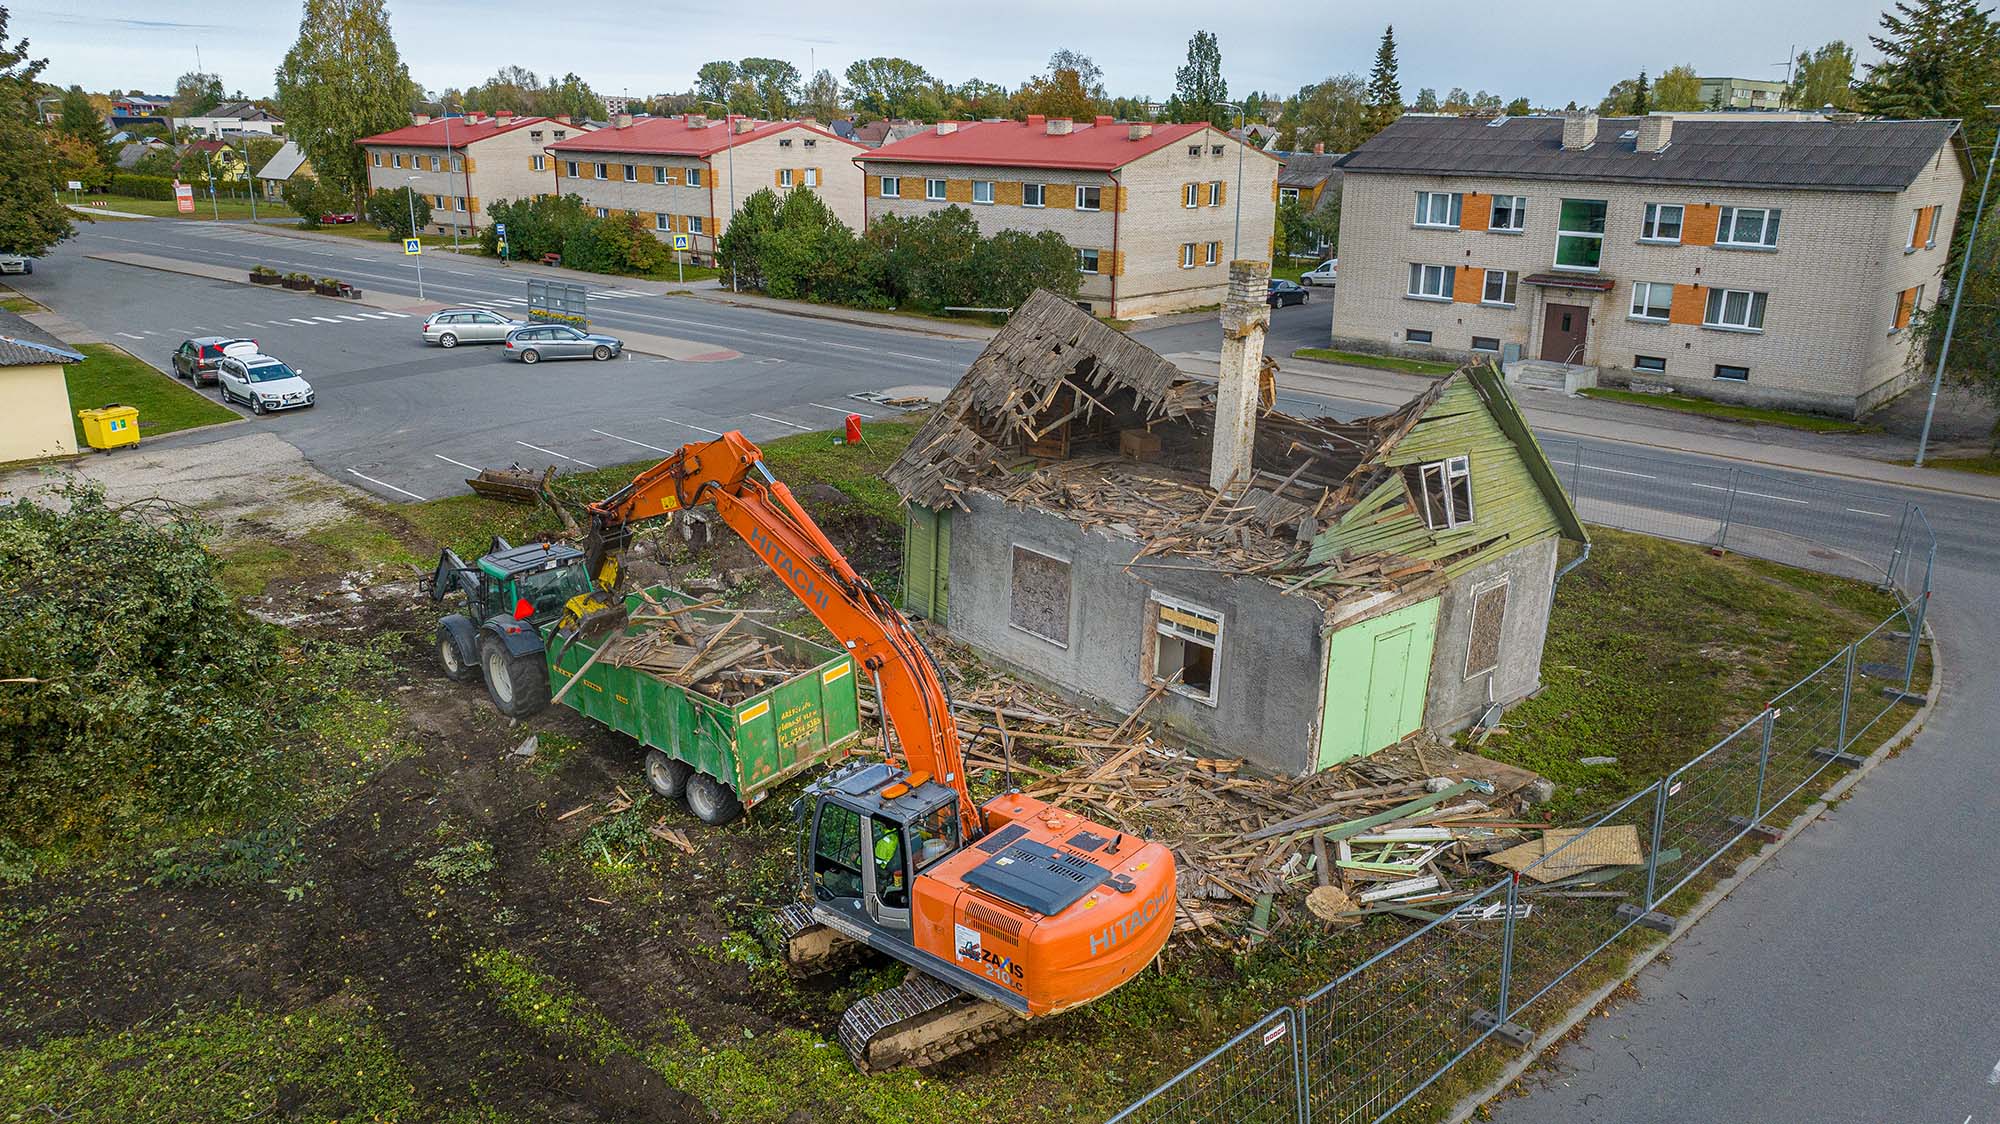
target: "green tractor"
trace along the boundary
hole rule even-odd
[[[465,611],[446,614],[439,623],[435,642],[444,671],[453,681],[468,682],[482,676],[494,706],[503,714],[516,718],[532,716],[548,704],[550,692],[543,637],[544,627],[563,618],[570,600],[594,590],[581,550],[562,543],[531,543],[514,547],[496,535],[489,551],[470,567],[450,548],[442,551],[435,571],[427,583],[433,600],[441,602],[456,593],[465,593]]]

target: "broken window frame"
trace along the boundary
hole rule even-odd
[[[1434,530],[1451,530],[1471,524],[1475,519],[1468,455],[1457,455],[1443,460],[1423,463],[1416,466],[1413,493],[1415,503],[1428,528]]]
[[[1218,705],[1221,674],[1221,639],[1227,620],[1223,612],[1156,592],[1149,592],[1147,618],[1152,627],[1145,641],[1150,645],[1149,681],[1153,685],[1165,684],[1169,690],[1213,707]],[[1205,691],[1161,672],[1160,646],[1163,639],[1204,647],[1209,651],[1207,687]],[[1213,623],[1213,632],[1204,637],[1201,629],[1169,618],[1168,612]]]
[[[1504,633],[1510,576],[1503,575],[1498,580],[1475,588],[1471,593],[1467,618],[1467,635],[1463,679],[1469,681],[1485,675],[1496,673],[1499,668],[1505,643]],[[1495,641],[1492,661],[1488,666],[1474,668],[1473,664],[1474,648],[1479,632],[1479,608],[1481,599],[1497,589],[1502,591],[1499,610],[1501,618],[1498,635]]]

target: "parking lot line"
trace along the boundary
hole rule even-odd
[[[810,427],[791,422],[787,420],[752,412],[749,416],[790,427],[803,432],[813,432]]]
[[[143,340],[143,335],[135,335],[127,332],[119,331],[116,334],[132,340]]]
[[[678,425],[717,437],[723,437],[723,433],[674,419],[662,416],[659,420]]]
[[[476,473],[483,471],[483,470],[475,466],[470,465],[439,454],[433,454],[436,458],[451,464]]]
[[[351,467],[346,470],[351,474],[365,481],[401,494],[418,501],[423,501],[425,497],[397,486],[366,475]]]
[[[664,448],[602,430],[592,429],[591,432],[664,454],[671,454],[679,450]]]
[[[539,452],[575,463],[591,469],[598,467],[592,463],[522,441],[518,441],[515,443]]]
[[[851,413],[867,420],[874,420],[875,415],[849,410],[845,408],[817,403],[808,403],[809,406],[831,411],[845,415]]]

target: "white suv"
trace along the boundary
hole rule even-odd
[[[279,360],[267,355],[258,354],[246,356],[225,356],[217,362],[218,385],[223,401],[239,401],[258,415],[273,411],[314,406],[315,400],[314,389],[301,375]]]

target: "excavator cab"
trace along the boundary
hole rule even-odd
[[[801,821],[810,833],[801,842],[800,854],[811,856],[807,877],[813,899],[833,906],[851,919],[894,938],[909,940],[912,889],[918,876],[960,848],[960,827],[956,791],[927,780],[911,786],[904,772],[884,763],[870,763],[842,771],[813,786],[801,807]]]

